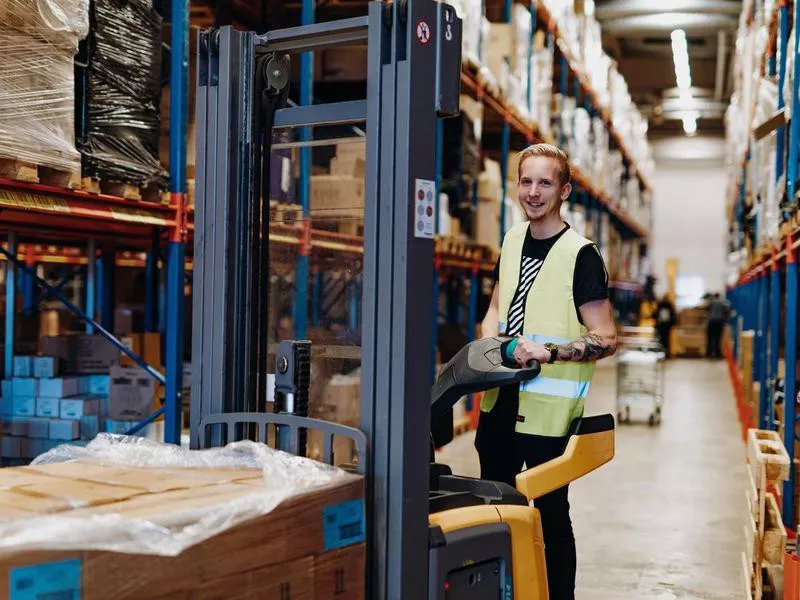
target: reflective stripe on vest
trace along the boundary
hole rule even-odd
[[[526,298],[523,336],[538,343],[566,344],[578,338],[588,330],[578,322],[572,288],[577,253],[590,242],[569,228],[551,248]],[[565,436],[572,420],[582,416],[584,402],[594,370],[594,363],[557,362],[551,365],[543,365],[539,377],[520,386],[519,403],[516,431],[521,433],[550,436]],[[501,252],[499,289],[499,334],[505,334],[508,312],[519,281],[522,247],[529,226],[527,222],[515,226],[506,234]],[[497,401],[498,393],[496,389],[485,392],[480,409],[489,412]]]

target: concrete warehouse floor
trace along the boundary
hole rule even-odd
[[[729,599],[743,597],[740,555],[743,549],[745,459],[729,377],[724,361],[674,360],[666,363],[666,397],[661,426],[652,429],[645,423],[617,426],[615,460],[571,485],[570,500],[578,553],[577,599],[582,600],[651,599]],[[586,406],[586,414],[616,413],[616,365],[613,358],[599,363]],[[480,475],[474,444],[474,431],[458,437],[440,452],[439,461],[450,464],[456,473],[474,476]]]

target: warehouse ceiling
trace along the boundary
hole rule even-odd
[[[742,0],[594,0],[594,13],[602,28],[604,49],[614,60],[627,82],[631,96],[644,115],[648,117],[651,137],[683,133],[683,116],[696,110],[700,117],[697,121],[697,132],[720,134],[724,131],[724,115],[732,90],[732,57]],[[271,23],[273,27],[291,25],[299,18],[300,0],[192,0],[193,23],[202,27],[230,23],[259,30]],[[691,101],[679,98],[673,54],[671,33],[679,29],[685,31],[691,79]],[[366,5],[365,0],[317,0],[318,16],[326,18],[343,18]],[[486,12],[490,19],[500,20],[503,0],[486,0]],[[591,0],[581,0],[587,5],[592,6]]]
[[[605,50],[616,62],[626,80],[633,100],[649,119],[651,136],[683,131],[682,118],[687,111],[696,110],[702,115],[697,122],[698,131],[705,133],[722,133],[724,112],[732,91],[732,55],[742,4],[741,0],[595,0],[595,16],[601,25]],[[677,88],[671,34],[680,28],[686,33],[691,79],[691,103],[680,99]]]

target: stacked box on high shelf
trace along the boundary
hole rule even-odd
[[[166,188],[166,175],[159,158],[160,133],[161,57],[162,19],[149,0],[131,0],[121,3],[111,0],[95,0],[92,4],[92,25],[87,44],[89,48],[84,102],[85,126],[80,143],[83,177],[100,182],[106,192],[138,199],[159,201],[161,190]]]
[[[79,41],[86,36],[88,29],[88,3],[77,0],[16,0],[0,3],[0,44],[5,54],[0,70],[0,168],[0,177],[56,185],[60,187],[76,187],[80,182],[80,156],[75,147],[75,114],[73,60]]]
[[[743,581],[747,597],[761,600],[765,589],[764,572],[768,567],[771,572],[782,570],[783,558],[787,537],[773,489],[781,488],[781,483],[789,478],[789,458],[781,440],[775,432],[755,429],[749,429],[748,433],[747,446],[747,463],[746,510],[744,529],[745,547],[742,553]]]

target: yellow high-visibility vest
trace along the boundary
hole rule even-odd
[[[569,227],[550,249],[526,299],[522,336],[540,343],[566,344],[585,334],[587,330],[578,319],[573,294],[573,280],[578,252],[591,243]],[[543,364],[540,375],[535,379],[520,384],[519,405],[516,427],[518,433],[558,437],[566,435],[573,419],[581,417],[595,367],[594,363],[559,362],[552,364]],[[530,223],[524,222],[513,227],[505,236],[501,250],[499,288],[499,334],[505,333],[508,314],[519,280],[523,245]],[[487,412],[493,408],[498,398],[498,388],[484,393],[480,410]]]

